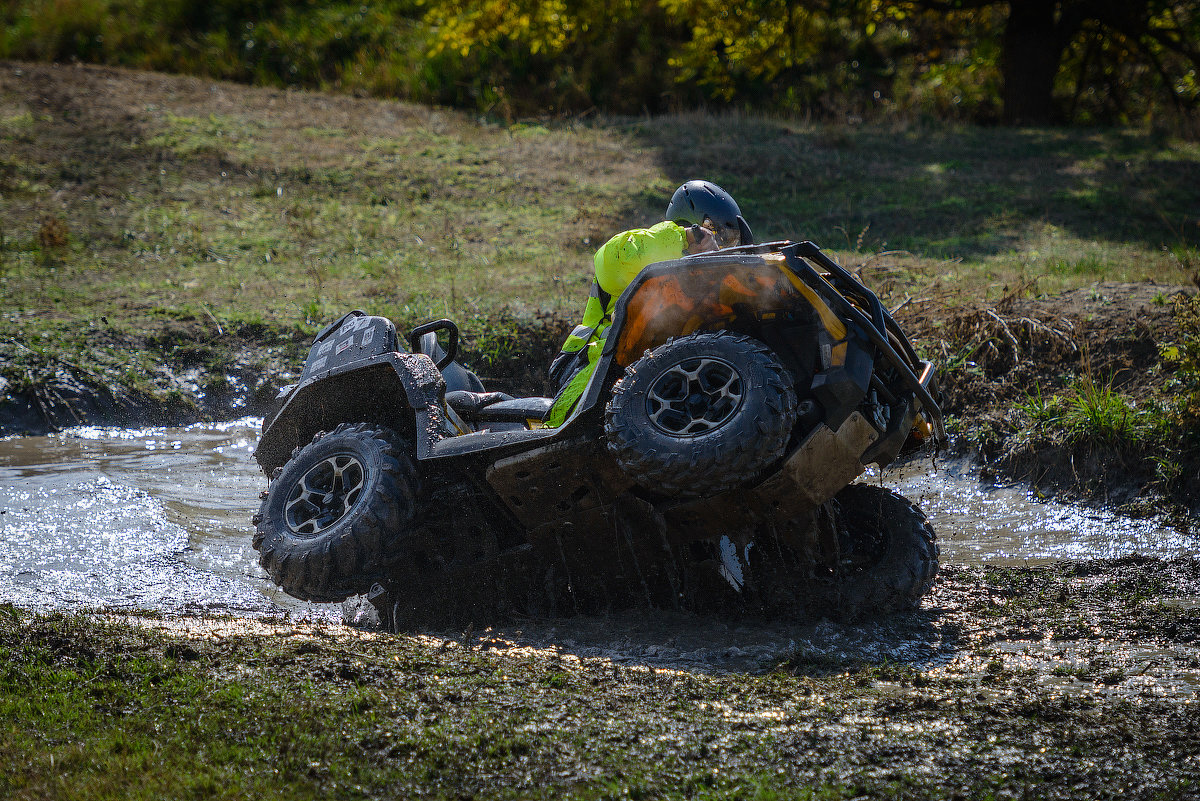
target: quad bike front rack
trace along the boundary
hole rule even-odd
[[[894,368],[901,379],[914,394],[926,414],[938,446],[944,446],[946,442],[944,418],[939,405],[932,395],[930,385],[935,370],[932,364],[919,358],[907,337],[891,315],[885,310],[875,294],[854,278],[847,270],[827,256],[815,243],[808,240],[780,248],[787,261],[788,268],[822,294],[825,300],[840,313],[853,321]],[[871,312],[870,317],[847,299],[846,295],[859,299]],[[828,278],[813,268],[805,259],[813,259],[829,272]],[[908,359],[901,356],[889,340],[889,333],[902,346]],[[921,365],[921,375],[917,375],[910,365]]]

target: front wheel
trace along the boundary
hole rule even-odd
[[[328,434],[318,434],[311,443],[298,450],[273,482],[258,514],[254,546],[260,553],[259,562],[277,585],[296,598],[317,602],[337,602],[366,591],[384,575],[388,558],[397,542],[412,530],[419,488],[415,467],[402,439],[392,431],[363,424],[342,424]]]
[[[915,609],[932,587],[939,565],[939,548],[935,534],[923,512],[904,497],[886,488],[865,484],[852,484],[842,489],[830,504],[837,532],[839,559],[836,567],[813,577],[810,595],[812,611],[838,621],[851,622],[868,617]]]
[[[615,386],[606,410],[605,421],[608,448],[626,474],[644,488],[666,495],[696,496],[724,491],[747,484],[784,453],[798,411],[792,376],[766,345],[747,336],[722,331],[672,338],[633,363]]]

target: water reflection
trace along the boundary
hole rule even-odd
[[[999,485],[979,482],[977,469],[965,460],[938,463],[937,470],[928,459],[884,471],[882,482],[914,501],[927,513],[940,539],[942,563],[1011,565],[1045,563],[1050,561],[1113,558],[1135,554],[1163,557],[1200,553],[1200,541],[1155,519],[1131,519],[1109,511],[1036,499],[1024,484]],[[878,473],[873,473],[863,480],[880,480]]]

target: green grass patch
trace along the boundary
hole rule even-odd
[[[0,795],[14,799],[368,798],[797,799],[1012,797],[1032,788],[1053,798],[1079,791],[1082,770],[1091,789],[1161,780],[1139,767],[1181,752],[1173,733],[1197,717],[1186,703],[1165,712],[1118,700],[1070,699],[1030,690],[1027,676],[995,658],[974,677],[904,663],[852,664],[803,656],[760,674],[696,673],[576,657],[555,648],[517,652],[482,650],[470,639],[372,635],[325,626],[228,620],[190,620],[179,629],[160,621],[32,614],[0,605]],[[1063,578],[1010,571],[990,577],[1024,610],[1046,593],[1056,616],[1076,614],[1061,605]],[[1123,665],[1096,660],[1083,675],[1103,684],[1123,681]],[[996,768],[1015,754],[1023,755],[1020,768]],[[1109,605],[1126,603],[1120,588]]]
[[[1101,381],[1089,374],[1072,380],[1064,391],[1048,396],[1044,395],[1038,386],[1018,407],[1035,433],[1063,440],[1063,444],[1091,444],[1141,449],[1161,443],[1173,430],[1169,411],[1156,401],[1140,405],[1113,389],[1111,381]]]

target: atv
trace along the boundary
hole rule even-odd
[[[365,594],[387,628],[485,620],[504,613],[565,615],[644,605],[698,611],[856,619],[917,606],[939,569],[937,540],[922,511],[883,486],[854,482],[871,463],[882,467],[924,444],[945,441],[932,364],[920,359],[902,330],[872,292],[812,243],[785,241],[735,247],[650,265],[619,296],[602,355],[584,392],[565,424],[545,426],[552,399],[487,392],[479,378],[456,361],[460,334],[453,321],[439,320],[414,328],[404,348],[391,321],[353,310],[317,334],[298,382],[281,390],[253,455],[270,480],[257,516],[253,545],[272,580],[297,599],[332,603]]]

